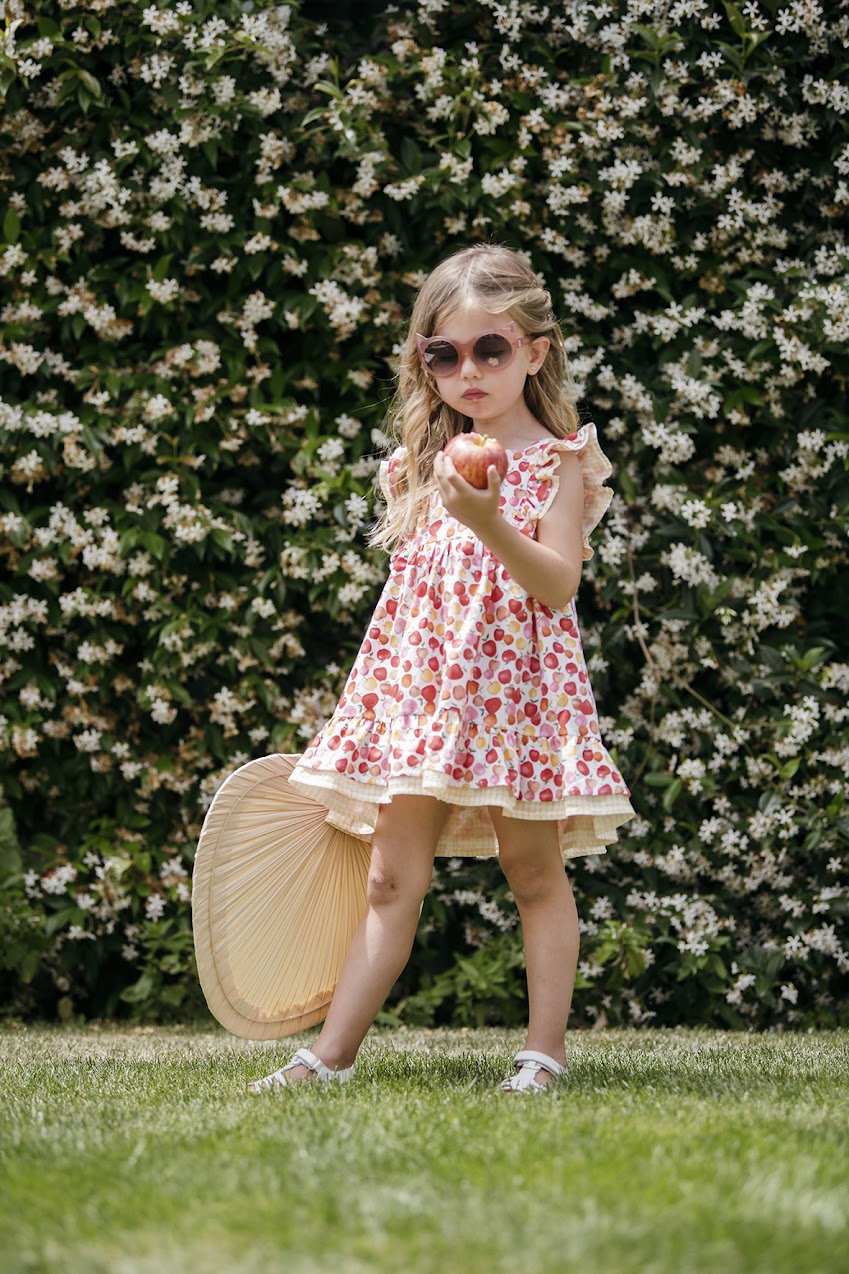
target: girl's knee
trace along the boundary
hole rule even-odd
[[[377,861],[373,860],[369,871],[367,883],[367,900],[370,907],[379,908],[400,904],[420,906],[430,883],[431,873],[418,870],[415,864],[411,863],[405,868],[398,870],[382,863],[376,854]]]
[[[370,907],[381,908],[399,905],[420,907],[432,879],[434,856],[441,830],[450,808],[430,797],[403,796],[380,808],[372,842],[372,851],[367,887],[367,897]]]
[[[394,903],[401,895],[399,882],[396,875],[372,867],[369,872],[367,884],[367,899],[370,907],[381,907]]]
[[[550,896],[554,884],[559,883],[564,870],[558,854],[557,860],[539,855],[522,855],[513,856],[502,851],[500,858],[501,865],[515,900],[520,906],[524,903],[533,904]]]
[[[389,907],[397,904],[421,906],[422,900],[427,892],[427,884],[422,888],[420,883],[413,879],[405,879],[373,868],[368,875],[366,894],[369,907]]]
[[[505,866],[504,870],[512,895],[520,905],[524,902],[538,902],[551,894],[552,877],[551,868],[542,868],[529,862],[515,862],[510,866]]]

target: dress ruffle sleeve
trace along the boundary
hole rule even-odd
[[[403,464],[407,454],[407,447],[399,446],[385,459],[381,461],[378,472],[379,487],[388,506],[395,498],[397,493],[394,479],[399,469]]]
[[[541,498],[536,513],[536,520],[541,519],[551,505],[559,487],[560,454],[566,452],[578,452],[581,465],[584,497],[582,526],[583,538],[583,560],[588,561],[595,555],[588,538],[607,510],[613,497],[613,491],[603,484],[613,471],[613,466],[600,447],[595,424],[590,421],[573,434],[547,442],[536,467],[536,479],[545,486],[539,492]]]

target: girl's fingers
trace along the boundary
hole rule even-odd
[[[500,500],[501,479],[497,468],[493,465],[487,466],[487,487],[475,490],[457,470],[450,456],[438,452],[434,460],[434,473],[441,497],[447,509],[464,522],[477,509],[476,517],[483,508],[497,510]]]
[[[452,459],[440,452],[435,459],[434,471],[437,479],[442,481],[450,490],[452,486],[461,491],[466,485],[465,481],[457,471]]]
[[[443,487],[448,486],[457,475],[450,457],[445,457],[441,452],[436,455],[434,466],[434,474],[440,486]]]

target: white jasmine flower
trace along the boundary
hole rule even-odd
[[[147,897],[145,904],[145,912],[149,920],[158,920],[164,912],[165,908],[165,899],[161,894],[153,893]]]
[[[163,418],[173,412],[173,404],[164,395],[158,394],[148,399],[145,403],[143,409],[145,417],[148,421],[155,421]]]
[[[272,600],[268,598],[256,597],[251,601],[251,609],[257,614],[264,618],[272,618],[276,613],[276,609]]]

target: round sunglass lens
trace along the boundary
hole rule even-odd
[[[449,374],[455,370],[458,364],[458,354],[456,348],[448,341],[432,341],[425,347],[424,356],[425,363],[431,372],[437,376]]]
[[[501,368],[509,362],[513,352],[513,347],[505,337],[496,333],[491,333],[483,336],[476,341],[473,352],[475,359],[482,368]]]

